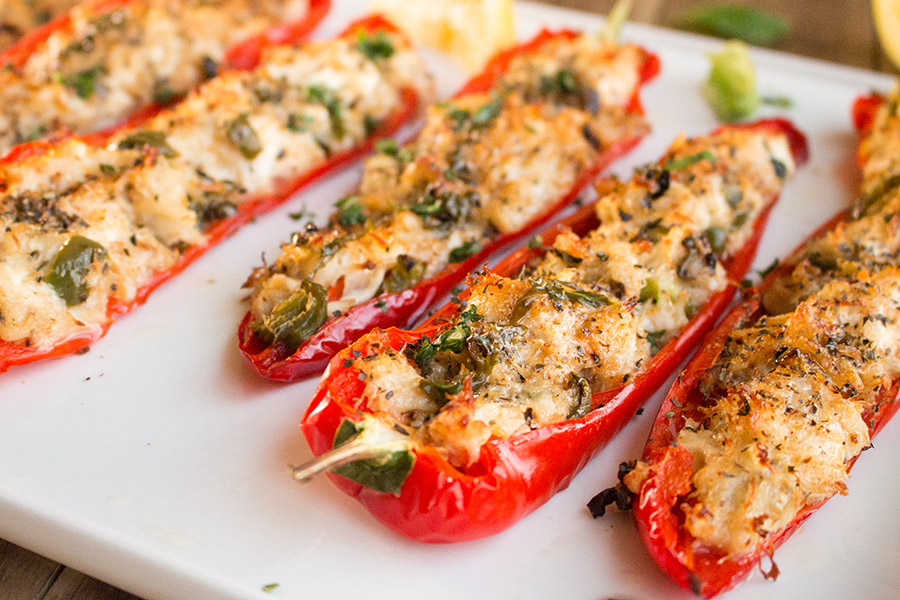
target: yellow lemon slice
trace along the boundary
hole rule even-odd
[[[884,50],[894,65],[900,68],[900,0],[872,0],[873,15],[879,39]]]
[[[513,0],[370,0],[370,6],[373,11],[382,13],[418,41],[444,52],[455,58],[470,72],[480,70],[489,58],[499,50],[511,45],[515,39]]]

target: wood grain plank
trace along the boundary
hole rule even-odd
[[[55,562],[6,541],[0,539],[0,598],[11,600],[26,600],[39,599],[53,585],[54,581],[60,574],[60,566]]]
[[[873,59],[873,49],[877,44],[869,0],[843,2],[828,0],[813,3],[779,0],[746,0],[741,3],[777,14],[787,19],[791,24],[791,32],[776,49],[802,55],[865,68],[878,68]],[[708,3],[695,0],[668,0],[664,5],[659,18],[659,25],[672,26],[683,12],[689,8]]]
[[[66,568],[60,575],[43,600],[141,600],[135,596],[72,569]]]
[[[543,0],[542,3],[590,12],[602,14],[606,15],[615,3],[615,0]],[[659,16],[662,12],[664,0],[636,0],[633,5],[630,20],[643,23],[657,23]]]
[[[813,11],[810,3],[780,0],[744,0],[740,3],[784,16],[792,25],[791,33],[775,48],[788,52],[855,66],[885,71],[896,71],[880,49],[868,0],[858,0],[847,2],[835,0],[818,0]],[[698,6],[726,2],[712,2],[708,0],[635,0],[632,12],[632,21],[672,27],[676,25],[679,16],[687,9]],[[614,4],[615,0],[548,0],[544,3],[603,14],[607,13]]]

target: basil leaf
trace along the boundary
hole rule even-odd
[[[665,169],[668,171],[676,171],[705,160],[711,163],[716,163],[716,156],[710,150],[703,150],[701,152],[691,155],[675,159],[668,160],[665,165]]]
[[[373,61],[380,59],[386,59],[391,57],[396,52],[393,44],[388,36],[383,30],[379,30],[374,35],[370,35],[364,31],[360,31],[357,42],[354,44],[354,48],[361,52],[368,58]]]
[[[413,452],[406,450],[385,451],[384,456],[379,458],[355,461],[333,468],[332,472],[379,492],[388,493],[399,496],[403,484],[411,472],[415,462],[415,456]],[[358,427],[350,420],[344,420],[335,435],[333,447],[337,447],[349,441],[362,430]]]
[[[449,252],[448,259],[450,263],[455,263],[462,262],[478,252],[482,249],[481,244],[476,240],[463,243],[462,245],[453,249]]]
[[[51,264],[49,272],[44,276],[44,281],[52,287],[68,306],[74,306],[83,303],[89,295],[89,287],[85,281],[95,260],[102,260],[107,254],[106,249],[98,243],[81,235],[75,235],[67,240],[62,246]]]
[[[790,23],[781,16],[743,5],[702,5],[685,11],[675,22],[677,27],[695,32],[727,39],[737,39],[755,45],[772,46],[784,39],[791,29]]]
[[[366,219],[363,213],[363,209],[358,196],[348,196],[338,201],[334,204],[338,210],[337,217],[341,225],[348,227],[358,224],[364,224]]]
[[[96,91],[98,76],[106,72],[105,66],[96,66],[91,68],[60,78],[60,82],[64,85],[73,89],[76,93],[78,97],[84,100],[90,99]]]

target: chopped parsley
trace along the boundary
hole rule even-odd
[[[363,213],[363,209],[358,196],[347,196],[334,203],[338,211],[337,217],[340,224],[346,227],[365,223],[366,219]]]
[[[360,31],[354,47],[372,61],[389,58],[396,52],[392,42],[388,36],[383,30],[380,30],[371,35],[364,31]]]
[[[667,171],[676,171],[705,160],[711,163],[716,163],[716,156],[710,150],[704,150],[695,154],[675,159],[670,159],[664,164]]]
[[[665,330],[659,330],[661,331],[648,332],[646,338],[650,345],[651,354],[655,355],[659,352],[662,347],[660,344],[662,338],[665,336],[666,332]]]
[[[101,65],[99,65],[64,77],[60,76],[59,81],[67,87],[71,88],[75,91],[79,98],[86,100],[91,98],[95,93],[97,89],[97,80],[100,75],[105,73],[106,69]]]
[[[335,91],[319,84],[309,87],[307,94],[307,101],[318,103],[325,107],[328,113],[331,124],[331,129],[333,136],[339,140],[343,138],[346,132],[343,119],[341,113],[341,103]]]
[[[475,240],[464,243],[458,247],[451,250],[448,256],[449,263],[455,263],[462,262],[478,252],[482,249],[480,242]]]
[[[388,138],[378,140],[375,145],[376,152],[397,158],[399,151],[398,145],[395,140]]]
[[[293,113],[288,116],[286,126],[289,131],[300,133],[306,132],[309,126],[314,122],[312,116]]]

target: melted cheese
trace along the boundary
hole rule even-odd
[[[67,11],[79,3],[79,0],[4,0],[0,5],[0,51],[16,42],[23,36]]]
[[[377,372],[365,359],[354,362],[366,375],[369,387],[394,390],[403,399],[410,389],[399,390],[390,385],[416,386],[423,391],[445,386],[444,396],[430,394],[440,410],[424,422],[399,420],[406,427],[413,427],[416,442],[439,448],[453,464],[464,468],[478,459],[483,444],[491,439],[501,439],[587,414],[594,394],[620,386],[641,372],[660,346],[680,333],[692,311],[727,284],[720,258],[728,256],[732,238],[746,240],[757,216],[774,198],[794,166],[783,135],[758,131],[726,130],[710,137],[678,141],[660,164],[639,171],[632,181],[608,188],[595,205],[601,224],[582,238],[567,232],[559,236],[541,261],[531,265],[516,279],[487,273],[471,278],[467,308],[441,338],[427,342],[438,347],[437,353],[420,355],[428,346],[424,343],[378,362]],[[719,254],[711,252],[705,231],[722,224]],[[730,185],[741,195],[740,201],[727,197],[723,190]],[[442,340],[451,333],[457,339],[455,351]],[[774,166],[773,160],[782,161],[784,172]],[[666,164],[683,165],[667,171]],[[400,410],[384,410],[395,417]],[[704,160],[694,160],[703,151]]]
[[[105,322],[109,299],[130,302],[141,287],[173,265],[188,246],[206,243],[209,228],[247,201],[278,189],[278,185],[325,163],[329,154],[358,146],[369,134],[367,123],[386,119],[403,107],[401,89],[409,88],[428,98],[432,86],[422,61],[403,38],[391,35],[388,40],[395,50],[390,57],[371,59],[356,47],[356,38],[274,49],[264,55],[262,64],[252,72],[229,72],[202,86],[182,103],[145,123],[142,129],[121,131],[103,149],[72,138],[53,144],[47,152],[0,167],[0,246],[0,339],[27,345],[48,345],[78,331]],[[44,280],[64,242],[77,234],[102,245],[106,256],[93,259],[84,278],[89,294],[84,301],[68,307],[56,289]]]
[[[429,107],[423,131],[406,147],[379,154],[367,161],[359,195],[355,199],[363,213],[360,219],[323,232],[295,237],[271,266],[258,269],[248,281],[252,287],[251,312],[258,321],[291,294],[295,286],[283,286],[282,276],[307,279],[330,290],[329,315],[368,301],[385,290],[384,282],[400,258],[420,266],[424,277],[435,274],[494,240],[498,234],[518,231],[567,193],[582,173],[597,160],[598,152],[614,141],[647,130],[642,117],[625,112],[625,104],[633,95],[644,56],[634,47],[601,46],[580,39],[554,43],[554,50],[539,51],[518,56],[510,73],[501,78],[492,94],[472,94]],[[581,93],[598,100],[597,107],[583,107],[579,98],[535,95],[534,90],[546,73],[568,72]],[[571,57],[588,52],[574,64]],[[556,46],[566,49],[557,56]],[[343,219],[339,212],[332,222]]]
[[[690,491],[680,503],[686,529],[694,538],[694,549],[715,548],[731,558],[759,550],[771,535],[783,530],[805,509],[837,493],[843,493],[851,462],[868,446],[874,418],[900,373],[900,280],[898,235],[900,202],[897,186],[900,129],[895,95],[878,111],[871,134],[862,141],[860,155],[864,161],[863,195],[854,212],[856,216],[807,243],[785,261],[785,272],[763,295],[764,316],[731,333],[716,363],[705,375],[697,389],[709,399],[677,437],[677,444],[694,454],[694,471]],[[641,464],[626,481],[636,493],[649,468]]]
[[[134,0],[114,10],[96,11],[89,2],[70,11],[71,27],[58,30],[39,46],[21,67],[0,72],[0,102],[4,107],[0,120],[0,155],[22,141],[41,137],[59,128],[86,133],[113,125],[125,119],[136,109],[156,101],[167,102],[214,75],[230,46],[259,33],[277,23],[295,21],[303,17],[308,8],[306,0],[275,1],[224,0],[211,3],[204,0]]]
[[[784,317],[758,323],[753,329],[734,331],[708,386],[727,386],[725,396],[717,400],[703,422],[680,431],[676,442],[693,453],[695,462],[694,488],[683,506],[688,531],[703,545],[720,548],[730,555],[739,555],[758,547],[767,536],[786,527],[801,509],[845,490],[844,482],[852,460],[869,444],[869,429],[866,419],[892,381],[900,375],[900,363],[895,350],[900,340],[900,270],[890,267],[871,274],[861,270],[853,281],[832,281]]]

